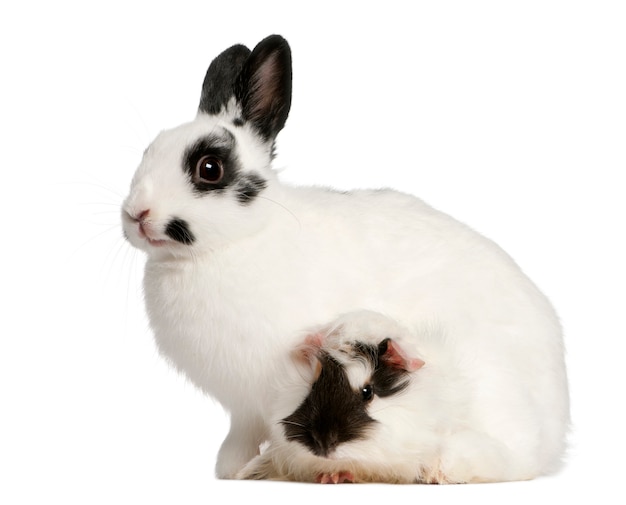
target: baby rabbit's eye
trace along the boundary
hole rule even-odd
[[[361,392],[363,401],[367,402],[371,401],[374,395],[374,390],[372,385],[368,384],[362,388]]]
[[[210,155],[206,155],[201,157],[196,166],[195,175],[195,182],[202,182],[212,184],[216,184],[220,182],[224,174],[223,164],[217,157]]]

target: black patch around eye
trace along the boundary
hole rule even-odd
[[[249,205],[267,185],[267,181],[257,174],[251,173],[247,174],[243,173],[240,163],[235,153],[235,137],[229,132],[223,129],[222,134],[209,135],[199,139],[185,151],[183,158],[183,167],[195,192],[199,197],[210,193],[217,194],[222,194],[231,189],[234,193],[236,200],[243,205]],[[196,177],[196,168],[200,160],[205,157],[212,157],[220,161],[223,169],[223,175],[215,182],[200,180]]]
[[[408,372],[404,370],[395,368],[387,365],[384,365],[377,368],[373,374],[372,381],[375,384],[376,388],[375,392],[377,396],[382,397],[390,396],[398,393],[406,389],[409,384]]]
[[[195,241],[195,237],[189,228],[188,223],[181,219],[175,218],[169,222],[167,226],[165,231],[166,235],[172,239],[183,244],[187,245],[191,245]]]
[[[185,151],[183,158],[183,166],[195,190],[196,194],[201,195],[211,192],[222,192],[236,181],[239,171],[239,163],[234,153],[235,138],[228,131],[224,130],[222,135],[210,135],[199,139]],[[218,183],[212,183],[195,180],[195,172],[199,161],[206,156],[210,156],[218,159],[222,162],[224,173]]]
[[[375,395],[381,397],[391,396],[404,390],[409,384],[409,372],[403,369],[392,366],[386,363],[383,357],[387,350],[387,345],[388,339],[384,339],[378,346],[371,345],[356,341],[353,346],[354,354],[369,362],[374,370],[371,380]]]
[[[389,339],[385,339],[379,345],[377,349],[378,358],[376,367],[371,381],[376,385],[376,394],[381,397],[391,396],[402,391],[408,387],[409,383],[409,372],[401,368],[390,365],[386,363],[383,357],[386,352]]]

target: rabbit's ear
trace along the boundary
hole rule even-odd
[[[224,51],[212,61],[208,69],[203,82],[199,107],[199,111],[209,114],[218,114],[228,103],[235,94],[235,85],[243,67],[250,53],[249,49],[243,45],[235,45]]]
[[[415,357],[410,357],[401,347],[398,343],[391,339],[387,338],[380,343],[378,349],[380,358],[383,363],[388,366],[410,372],[417,370],[424,366],[425,362],[419,358]]]
[[[287,41],[279,35],[271,35],[260,42],[254,49],[244,65],[239,77],[235,91],[236,97],[242,108],[242,121],[251,123],[266,141],[272,141],[283,127],[290,111],[292,79],[291,52]]]

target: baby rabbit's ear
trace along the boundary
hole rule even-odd
[[[378,348],[379,358],[384,364],[393,368],[401,369],[410,372],[417,370],[424,366],[425,362],[419,358],[415,357],[410,357],[401,347],[398,343],[391,339],[387,338],[380,343]]]
[[[307,336],[303,344],[300,345],[293,350],[291,355],[294,362],[299,366],[312,373],[312,382],[316,381],[321,372],[322,366],[319,356],[320,350],[324,341],[324,336],[320,333],[315,333]]]
[[[248,122],[255,128],[265,141],[272,141],[283,127],[286,121],[291,105],[292,73],[291,52],[287,41],[279,35],[271,35],[260,42],[254,49],[243,66],[235,88],[235,95],[242,108],[242,118],[244,122]]]
[[[212,61],[205,76],[202,89],[199,107],[199,111],[208,114],[218,114],[228,103],[235,95],[235,85],[243,67],[250,54],[250,50],[246,47],[242,45],[235,45],[224,51]]]

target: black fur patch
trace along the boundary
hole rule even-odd
[[[255,174],[249,174],[240,178],[234,188],[239,203],[246,205],[252,202],[257,195],[267,186],[267,182],[262,178]]]
[[[237,44],[224,51],[212,61],[206,73],[202,87],[201,97],[199,105],[199,110],[208,114],[218,114],[228,103],[235,93],[235,84],[240,72],[250,53],[249,49],[241,44]]]
[[[175,218],[169,222],[166,228],[165,232],[168,236],[174,240],[183,244],[190,245],[195,241],[195,237],[189,228],[188,223],[181,219]]]
[[[322,353],[320,357],[322,369],[317,381],[313,384],[309,394],[295,412],[281,421],[284,427],[287,439],[301,443],[318,456],[328,456],[340,444],[352,440],[364,438],[368,427],[375,422],[367,413],[366,406],[361,394],[354,392],[351,388],[344,370],[338,362],[326,353]]]
[[[257,174],[252,173],[242,174],[241,166],[235,152],[235,137],[226,130],[222,130],[220,134],[215,134],[200,138],[186,150],[183,156],[183,167],[198,197],[210,193],[225,193],[228,189],[232,189],[238,202],[243,205],[249,205],[267,185],[267,181]],[[206,155],[214,156],[222,162],[224,173],[222,178],[217,184],[194,180],[194,176],[197,163]]]
[[[332,357],[323,351],[318,357],[322,367],[319,377],[312,386],[309,394],[295,412],[281,421],[288,440],[299,442],[319,456],[327,456],[341,443],[366,438],[367,429],[377,422],[368,415],[367,408],[373,396],[386,397],[402,392],[409,384],[409,371],[387,364],[384,358],[389,340],[385,339],[377,346],[356,342],[349,352],[351,359],[363,359],[371,364],[373,371],[369,383],[363,385],[359,391],[354,391],[351,387],[344,368]]]
[[[355,352],[360,354],[369,359],[372,364],[374,371],[371,381],[375,388],[375,394],[380,397],[386,397],[403,391],[409,384],[409,372],[401,368],[391,366],[385,363],[384,357],[387,350],[389,339],[385,339],[377,346],[368,345],[358,342],[354,345]]]
[[[210,192],[222,191],[234,183],[239,172],[239,163],[234,153],[235,140],[231,133],[223,129],[221,135],[215,134],[206,136],[199,139],[185,151],[184,156],[183,165],[197,194],[201,195]],[[194,175],[197,164],[204,155],[210,155],[214,156],[222,161],[224,169],[224,177],[217,183],[213,184],[200,182],[195,184],[194,179]]]

